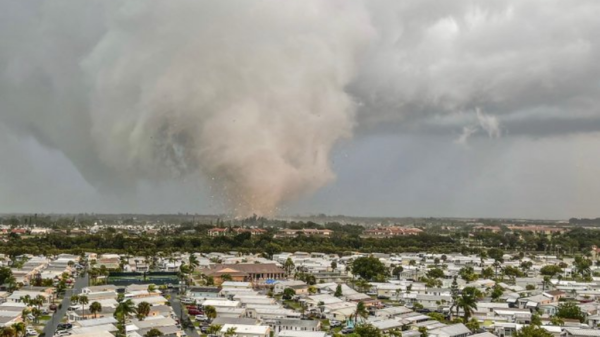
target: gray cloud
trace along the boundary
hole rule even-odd
[[[446,137],[464,144],[469,138],[485,136],[513,146],[512,137],[552,137],[600,131],[600,96],[599,3],[591,0],[574,3],[531,1],[390,1],[302,1],[283,4],[276,1],[200,1],[154,2],[134,0],[118,2],[60,0],[31,2],[8,1],[0,15],[0,124],[12,139],[33,139],[50,152],[58,153],[82,175],[83,184],[126,200],[139,198],[138,190],[153,181],[202,182],[203,193],[224,200],[232,212],[274,214],[281,206],[335,181],[330,158],[335,145],[356,133],[363,139],[388,134]]]

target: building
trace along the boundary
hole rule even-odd
[[[241,282],[251,282],[255,284],[263,284],[268,280],[280,280],[285,279],[286,275],[284,270],[274,264],[222,264],[213,267],[213,268],[205,270],[205,275],[208,276],[213,277],[215,284],[219,285],[224,282],[223,276],[228,274],[232,281]]]

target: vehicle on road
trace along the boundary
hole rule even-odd
[[[332,327],[339,327],[343,324],[340,321],[336,320],[330,320],[329,322],[329,326]]]
[[[71,323],[61,323],[57,325],[57,330],[71,330],[73,326],[72,325]]]

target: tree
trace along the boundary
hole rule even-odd
[[[269,243],[265,246],[264,250],[264,254],[265,254],[267,258],[272,259],[274,254],[277,254],[281,252],[282,250],[281,246],[275,243]]]
[[[91,312],[94,316],[95,319],[97,317],[97,313],[99,313],[103,310],[102,309],[101,303],[95,301],[91,303],[90,307],[89,305],[90,314]]]
[[[552,317],[551,318],[551,324],[555,326],[563,326],[564,324],[564,320],[559,317],[554,316]]]
[[[216,324],[212,324],[214,325],[210,325],[208,329],[208,333],[212,335],[212,334],[216,334],[221,331],[222,325]]]
[[[89,302],[88,296],[82,295],[80,296],[79,297],[79,304],[83,305],[82,306],[82,313],[84,317],[85,315],[85,307]]]
[[[381,330],[377,328],[370,324],[362,324],[355,327],[355,334],[362,337],[383,337]]]
[[[293,297],[296,294],[294,289],[290,288],[285,288],[283,292],[282,298],[285,300],[289,300],[293,298]]]
[[[163,336],[163,333],[159,330],[155,328],[151,328],[144,336],[145,337],[159,337]]]
[[[31,313],[34,318],[34,322],[37,323],[39,322],[39,319],[42,315],[42,311],[38,308],[34,307],[33,309],[32,307]]]
[[[555,265],[546,265],[540,269],[540,274],[548,276],[553,277],[554,275],[562,273],[562,269],[559,266]]]
[[[533,262],[529,261],[523,261],[520,265],[521,268],[526,271],[531,269],[532,265],[533,267]]]
[[[224,334],[224,336],[230,337],[236,335],[236,332],[237,328],[235,327],[231,327],[229,328],[228,328]]]
[[[475,332],[479,330],[480,329],[480,325],[479,321],[475,318],[473,318],[466,323],[465,324],[466,327],[473,332]]]
[[[583,277],[590,277],[591,275],[591,271],[590,267],[592,266],[592,261],[589,259],[580,255],[576,255],[574,261],[574,271],[578,274],[579,274]]]
[[[486,279],[490,279],[494,277],[495,273],[493,269],[491,267],[487,267],[482,270],[481,276]]]
[[[432,268],[434,269],[430,269],[427,273],[427,276],[435,279],[442,278],[445,276],[444,271],[438,268]]]
[[[233,280],[231,275],[229,274],[223,274],[221,275],[221,279],[223,282],[227,281],[231,281]]]
[[[457,315],[459,308],[463,310],[464,314],[463,319],[467,323],[472,314],[477,308],[477,298],[480,292],[476,288],[472,287],[465,287],[461,294],[458,298],[456,303],[457,309]]]
[[[119,333],[121,336],[125,336],[125,326],[127,318],[131,315],[135,314],[138,311],[135,307],[134,302],[130,299],[120,302],[116,309],[115,308],[114,316],[119,322],[118,329],[119,327]]]
[[[217,312],[215,307],[208,305],[204,307],[204,311],[207,318],[211,320],[212,320],[217,317]]]
[[[19,322],[19,323],[12,324],[12,326],[11,326],[14,330],[17,336],[25,336],[26,331],[26,327],[24,323],[23,322]]]
[[[358,317],[365,319],[368,317],[368,311],[363,301],[361,301],[357,303],[356,309],[354,315],[354,321],[355,325],[356,325],[358,321]]]
[[[378,258],[371,256],[366,257],[360,257],[354,260],[351,265],[351,270],[353,274],[359,276],[365,280],[371,280],[380,275],[388,275],[388,270],[382,262]]]
[[[503,294],[504,293],[504,289],[499,285],[497,284],[495,285],[494,286],[491,295],[493,301],[498,301]]]
[[[401,274],[404,270],[405,269],[401,266],[394,266],[392,270],[392,275],[396,276],[399,280]]]
[[[529,325],[521,328],[520,330],[513,333],[513,337],[551,337],[555,336],[543,328],[533,325]]]
[[[193,270],[199,266],[199,262],[197,257],[193,254],[190,254],[188,261],[188,263],[191,269]]]
[[[444,314],[436,312],[431,312],[427,314],[430,317],[434,320],[436,320],[442,323],[446,323],[446,318],[444,315]]]
[[[338,266],[336,261],[332,261],[331,263],[331,267],[332,271],[335,271],[337,269],[337,265]]]
[[[335,291],[334,296],[339,298],[342,297],[343,293],[342,292],[342,288],[341,284],[338,284]]]
[[[487,251],[487,255],[491,258],[501,263],[505,261],[504,260],[503,258],[504,252],[500,249],[496,248],[492,248]]]
[[[534,312],[531,317],[531,324],[533,325],[540,326],[542,325],[542,321],[540,315],[536,312]]]
[[[0,285],[2,285],[9,282],[7,282],[12,276],[13,278],[12,270],[8,267],[0,267]]]
[[[574,302],[567,302],[559,304],[557,314],[556,312],[556,317],[570,319],[578,319],[582,324],[585,320],[585,316],[580,307]]]
[[[0,337],[17,337],[17,333],[13,327],[9,326],[7,327],[5,327],[0,330]]]
[[[144,320],[149,314],[151,310],[151,306],[150,303],[143,301],[144,302],[140,302],[137,307],[137,318],[140,320]]]
[[[79,296],[77,295],[72,295],[70,298],[71,304],[78,304],[79,302]]]
[[[286,261],[284,264],[284,270],[285,270],[287,275],[289,276],[295,268],[295,265],[293,261],[289,256],[286,260]]]
[[[420,337],[427,337],[429,336],[428,331],[426,327],[419,327],[418,330],[420,334]]]
[[[459,270],[459,274],[462,279],[467,282],[471,282],[477,280],[478,277],[476,273],[475,275],[474,268],[471,266],[465,266]]]

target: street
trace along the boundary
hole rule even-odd
[[[88,286],[88,274],[85,272],[85,276],[77,278],[74,285],[72,289],[68,289],[65,293],[65,295],[60,307],[48,322],[44,328],[43,333],[45,337],[49,337],[53,336],[59,323],[66,313],[67,310],[70,305],[70,297],[74,294],[79,294],[81,291],[81,289]]]
[[[181,306],[182,305],[175,292],[170,292],[171,297],[170,301],[173,311],[178,317],[181,323],[182,328],[185,326],[183,325],[184,319],[187,319],[186,315],[187,314],[182,311],[184,310],[188,310]],[[199,337],[199,335],[192,323],[191,328],[184,328],[184,330],[187,336],[195,337]]]

